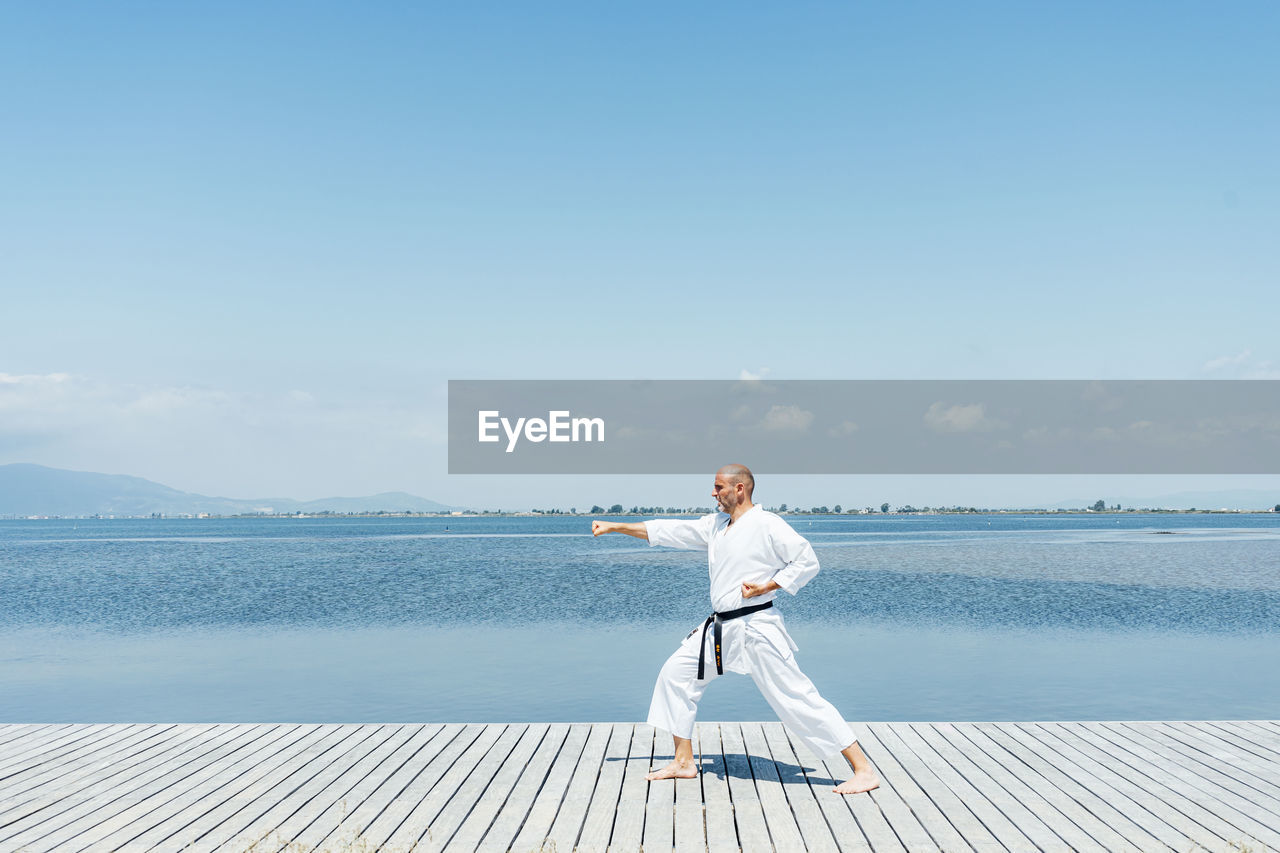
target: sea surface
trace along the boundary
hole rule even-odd
[[[629,721],[644,719],[655,674],[678,641],[709,612],[705,555],[657,548],[621,535],[593,539],[584,518],[307,518],[0,521],[0,722],[231,721]],[[1122,514],[1112,515],[789,516],[790,523],[813,542],[823,569],[798,595],[779,598],[802,668],[850,720],[1280,719],[1280,514]],[[774,719],[748,677],[728,674],[709,687],[699,715],[705,719]]]

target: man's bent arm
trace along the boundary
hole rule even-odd
[[[748,599],[769,593],[784,588],[772,579],[766,582],[758,583],[743,582],[741,594],[743,599]]]
[[[622,523],[593,520],[592,525],[593,536],[598,536],[609,533],[621,533],[647,541],[649,537],[645,522],[631,523]]]
[[[819,564],[811,544],[787,527],[786,534],[773,541],[775,554],[786,564],[774,574],[772,580],[788,593],[794,595],[819,572]]]

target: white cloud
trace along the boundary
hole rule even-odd
[[[759,425],[763,430],[771,432],[806,432],[814,419],[814,414],[795,405],[784,406],[775,404],[765,415]]]
[[[925,424],[937,432],[983,432],[1003,428],[1007,426],[1003,421],[986,417],[985,404],[980,403],[948,405],[940,401],[932,404],[924,416]]]
[[[63,373],[16,375],[0,372],[0,436],[9,433],[28,432],[86,422],[112,405],[112,396],[99,385],[81,377]]]
[[[167,417],[195,411],[204,411],[208,413],[216,413],[235,406],[237,402],[230,393],[222,391],[183,387],[166,387],[151,389],[138,389],[136,395],[126,399],[122,404],[123,409],[144,416]]]
[[[1252,354],[1251,350],[1247,349],[1236,355],[1232,356],[1220,356],[1210,360],[1203,365],[1202,370],[1205,372],[1212,372],[1221,370],[1230,367],[1239,366],[1246,363],[1250,358]]]
[[[408,486],[408,474],[439,454],[447,439],[445,418],[426,393],[398,399],[340,403],[303,389],[267,393],[176,385],[137,386],[66,374],[18,375],[0,373],[0,463],[29,462],[83,470],[139,475],[185,490],[245,497],[270,493],[305,498],[341,492],[384,491]]]
[[[859,430],[859,425],[855,422],[846,420],[826,431],[829,436],[839,438],[851,435]]]
[[[745,368],[741,369],[738,379],[741,381],[760,381],[770,372],[770,368],[766,367],[762,367],[756,372],[752,372]]]
[[[61,384],[66,382],[72,378],[70,374],[64,373],[38,374],[31,374],[17,375],[0,372],[0,385],[9,385],[44,386]]]
[[[1081,394],[1081,400],[1099,411],[1106,412],[1116,411],[1123,407],[1124,401],[1115,391],[1116,385],[1098,381],[1089,383]]]
[[[1220,356],[1207,361],[1202,367],[1202,372],[1208,374],[1217,374],[1219,378],[1246,379],[1280,379],[1280,367],[1270,360],[1255,358],[1251,349],[1247,349],[1235,355]]]

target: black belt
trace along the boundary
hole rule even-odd
[[[761,604],[745,607],[729,611],[714,613],[706,619],[702,628],[701,644],[698,663],[697,680],[703,680],[705,669],[706,630],[714,625],[713,634],[715,653],[716,674],[723,674],[722,655],[722,622],[738,618],[746,615],[773,607],[773,600]]]

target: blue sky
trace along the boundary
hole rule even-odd
[[[1,9],[0,261],[5,307],[0,349],[0,459],[141,476],[202,493],[305,498],[403,489],[446,502],[511,507],[623,502],[686,503],[704,496],[702,478],[450,478],[445,472],[445,382],[451,378],[815,378],[1280,378],[1277,224],[1280,220],[1280,8],[1273,4],[774,4],[241,4],[11,4]],[[1213,480],[789,478],[788,490],[801,503],[946,502],[1054,501],[1104,489],[1155,493],[1210,486],[1280,488],[1280,476]]]

